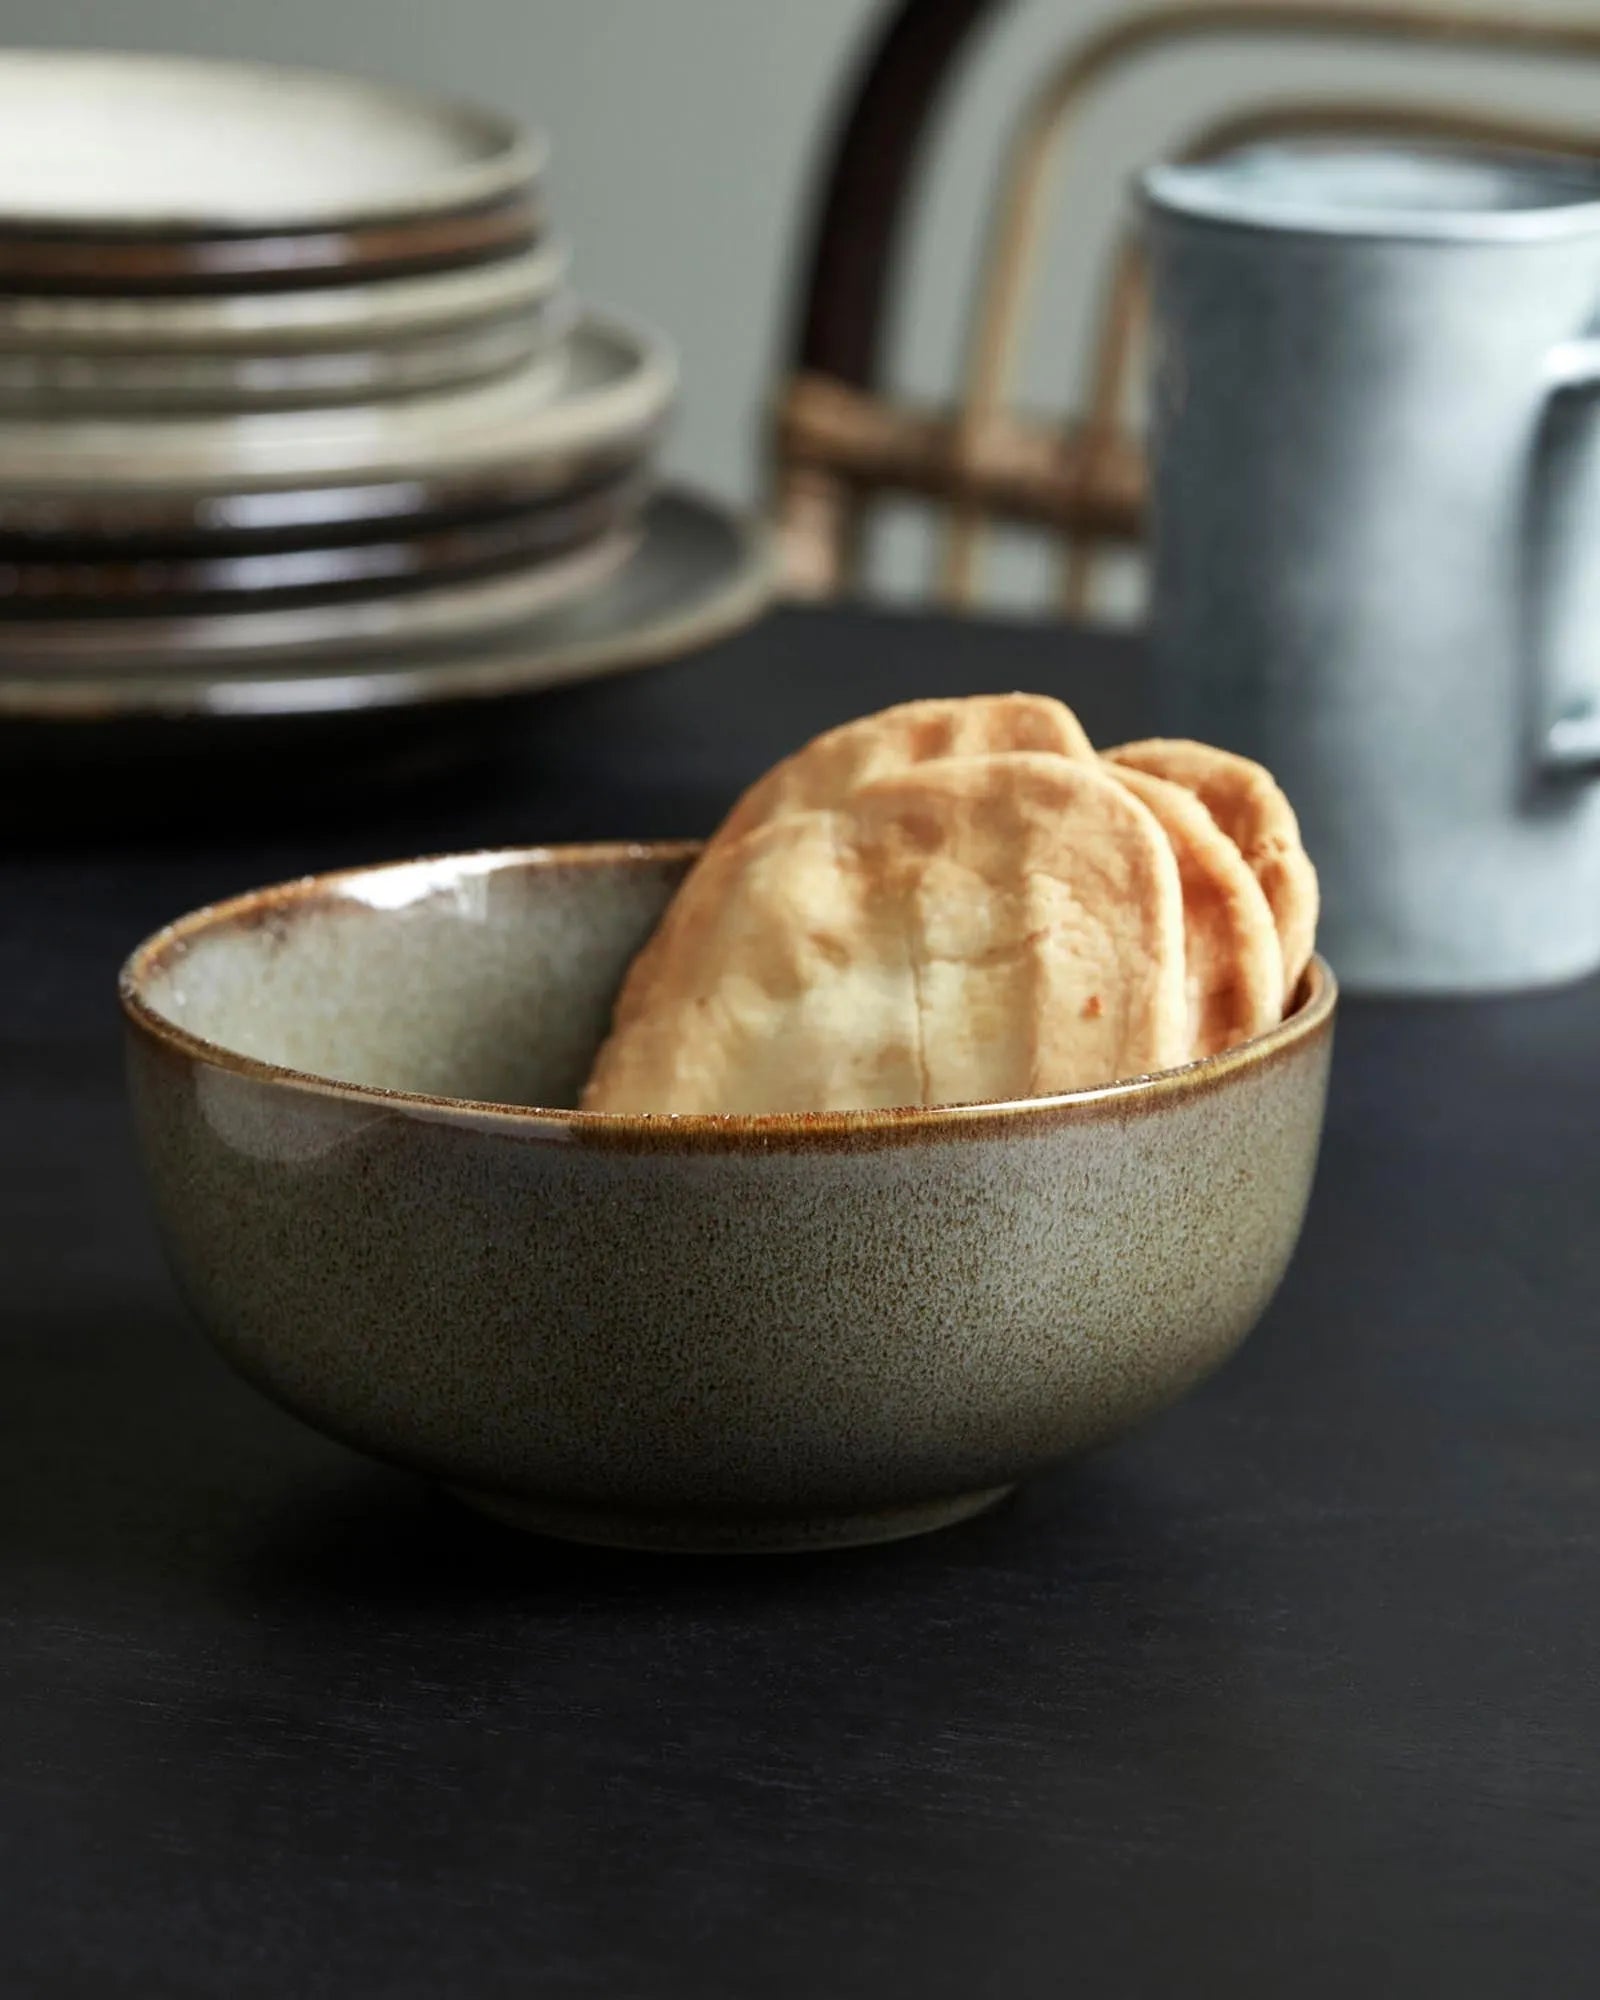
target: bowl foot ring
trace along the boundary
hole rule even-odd
[[[923,1502],[852,1513],[777,1515],[750,1514],[745,1518],[615,1511],[450,1485],[446,1488],[457,1500],[505,1525],[537,1535],[619,1549],[709,1554],[791,1552],[870,1545],[910,1538],[967,1520],[999,1504],[1016,1489],[1006,1485]]]

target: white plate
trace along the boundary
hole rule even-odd
[[[195,233],[349,228],[483,204],[528,186],[540,169],[543,152],[510,118],[403,89],[311,71],[167,56],[16,50],[0,53],[0,211],[10,222],[77,233]]]
[[[180,296],[0,294],[0,350],[62,346],[84,353],[124,350],[157,353],[293,350],[381,341],[539,310],[563,290],[570,263],[568,247],[556,240],[483,265],[417,276],[297,289]]]
[[[587,315],[553,358],[542,357],[488,386],[356,406],[235,416],[0,421],[0,484],[45,496],[91,489],[100,494],[230,490],[448,477],[581,454],[641,449],[667,414],[677,383],[676,361],[665,341],[614,322]],[[552,367],[560,369],[559,387],[553,387]]]

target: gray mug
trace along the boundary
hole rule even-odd
[[[1553,983],[1600,967],[1600,337],[1600,171],[1581,161],[1321,144],[1253,146],[1207,164],[1157,167],[1144,177],[1152,289],[1152,640],[1156,721],[1162,733],[1207,738],[1267,763],[1292,798],[1324,887],[1323,947],[1346,986],[1363,991],[1468,992]]]

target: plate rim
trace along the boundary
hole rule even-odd
[[[263,237],[355,228],[449,214],[481,206],[531,187],[546,169],[549,141],[511,114],[454,95],[339,70],[228,57],[129,50],[12,47],[0,50],[0,83],[6,72],[77,71],[77,81],[97,70],[113,81],[162,72],[198,82],[227,78],[276,96],[308,87],[394,110],[457,136],[465,131],[490,148],[489,157],[463,162],[418,181],[410,192],[310,207],[226,211],[195,201],[139,213],[85,210],[64,213],[37,203],[25,206],[15,197],[6,197],[7,222],[37,239]]]
[[[142,719],[187,723],[248,720],[253,717],[312,718],[493,701],[668,661],[744,629],[774,600],[778,555],[771,525],[757,510],[735,506],[686,482],[665,481],[642,511],[636,548],[608,581],[614,588],[646,552],[661,516],[675,510],[710,522],[729,537],[727,566],[694,598],[607,635],[518,652],[511,632],[460,649],[454,656],[388,665],[354,660],[339,672],[307,666],[293,673],[134,673],[98,680],[9,675],[0,666],[0,731],[62,726],[82,727]]]
[[[486,263],[395,276],[388,274],[302,288],[166,295],[18,292],[0,296],[0,351],[28,352],[45,343],[96,356],[159,352],[173,355],[316,351],[363,339],[377,343],[466,327],[512,313],[537,310],[562,292],[571,278],[572,244],[559,234]]]
[[[82,416],[74,424],[109,436],[67,469],[49,466],[50,445],[64,426],[48,419],[0,418],[0,447],[8,498],[23,494],[64,501],[87,494],[139,500],[438,479],[582,451],[617,450],[664,424],[679,385],[679,363],[675,345],[660,331],[622,316],[583,308],[562,341],[497,381],[397,401],[337,406],[330,410],[246,412],[230,418]],[[301,419],[300,433],[263,441],[277,459],[227,465],[225,437],[187,444],[156,471],[119,471],[116,454],[142,469],[163,432],[214,420],[220,432],[262,430]],[[565,371],[585,343],[620,350],[627,362],[614,378],[575,392],[562,380],[507,418],[503,402],[525,376],[536,386],[554,365]],[[431,420],[442,430],[432,447],[416,433]],[[397,421],[409,424],[410,437],[384,439]],[[363,447],[358,432],[364,419],[378,432]],[[475,427],[464,436],[452,427],[464,419]],[[348,427],[340,435],[328,427],[341,416]],[[30,450],[46,454],[43,464],[24,455]]]
[[[180,653],[180,643],[164,648],[156,633],[175,624],[187,627],[196,670],[242,677],[252,659],[311,670],[320,658],[381,651],[405,644],[408,630],[421,630],[421,644],[463,646],[564,605],[567,598],[595,588],[627,559],[637,535],[627,518],[611,522],[572,546],[485,576],[426,581],[407,588],[378,588],[316,602],[223,607],[165,617],[157,613],[29,620],[18,628],[40,640],[22,672],[72,675],[76,662],[100,647],[128,664],[115,670],[118,677],[135,677],[167,653]]]
[[[229,413],[244,417],[469,390],[542,359],[552,359],[572,328],[568,315],[553,300],[533,310],[438,329],[427,328],[367,344],[289,348],[158,351],[10,348],[0,337],[0,423],[50,407],[52,415],[68,422],[157,414],[179,420],[216,414],[219,399],[230,399]]]

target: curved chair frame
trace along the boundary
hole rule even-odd
[[[1144,456],[1124,417],[1144,315],[1138,249],[1125,239],[1114,257],[1090,360],[1084,412],[1064,425],[1018,414],[1012,400],[1022,335],[1033,296],[1045,231],[1062,186],[1061,157],[1085,106],[1105,83],[1134,63],[1179,45],[1221,38],[1395,44],[1600,62],[1600,24],[1544,17],[1499,17],[1422,4],[1353,6],[1336,0],[1167,0],[1107,26],[1067,55],[1029,106],[1011,149],[991,216],[989,256],[971,322],[960,403],[932,412],[895,403],[881,385],[889,293],[920,148],[930,118],[972,33],[998,10],[996,0],[904,0],[873,52],[852,98],[823,189],[792,372],[779,401],[774,430],[775,502],[789,587],[802,594],[835,594],[858,580],[864,511],[877,497],[912,494],[943,505],[948,517],[936,581],[944,602],[969,607],[977,596],[985,537],[998,519],[1050,530],[1063,544],[1062,605],[1077,613],[1088,606],[1096,558],[1107,546],[1137,544],[1143,516]],[[1600,155],[1600,132],[1490,117],[1470,108],[1421,103],[1317,101],[1243,108],[1178,146],[1180,156],[1200,158],[1246,140],[1306,133],[1422,138]]]

